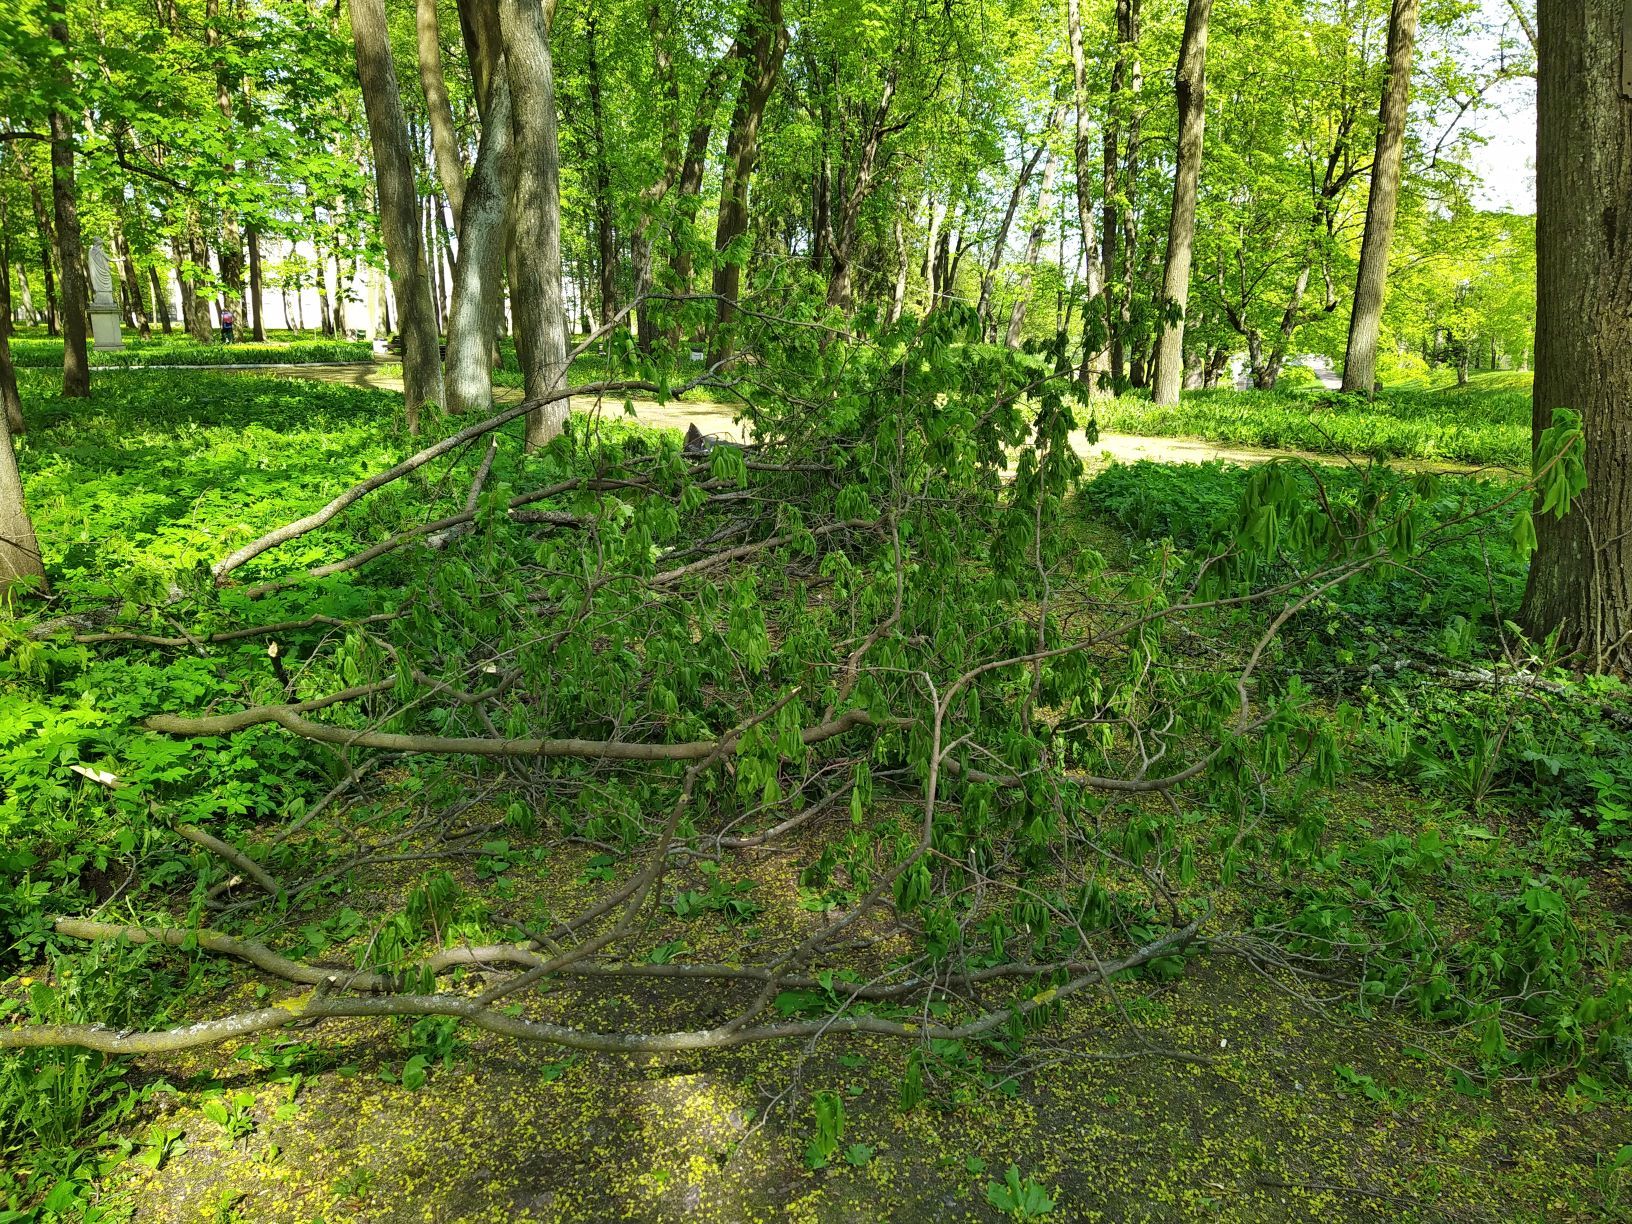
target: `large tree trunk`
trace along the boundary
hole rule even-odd
[[[440,407],[445,399],[436,315],[417,224],[417,195],[396,71],[392,60],[383,0],[349,0],[357,67],[370,131],[382,231],[401,324],[406,415],[409,432],[418,433],[420,410],[427,403]]]
[[[1379,125],[1341,389],[1371,396],[1375,386],[1376,355],[1385,291],[1389,254],[1399,192],[1414,47],[1421,0],[1393,0],[1388,37],[1388,78],[1380,109]]]
[[[1521,619],[1537,641],[1553,631],[1593,669],[1632,667],[1632,203],[1632,102],[1622,91],[1622,4],[1617,0],[1543,0],[1538,7],[1537,304],[1533,428],[1537,439],[1559,407],[1580,411],[1586,438],[1587,487],[1565,518],[1537,518],[1538,549],[1532,562]]]
[[[72,134],[79,121],[64,109],[73,93],[71,80],[60,80],[63,97],[50,109],[52,188],[62,293],[62,331],[64,339],[63,392],[64,397],[84,397],[90,395],[90,375],[86,335],[88,309],[78,217]],[[72,62],[66,16],[66,0],[51,0],[49,34],[62,48],[59,72],[66,75]]]
[[[1176,174],[1169,229],[1155,367],[1153,402],[1159,405],[1178,404],[1184,376],[1183,339],[1191,269],[1197,196],[1202,160],[1205,117],[1205,75],[1208,32],[1212,0],[1189,0],[1175,83],[1179,128]]]
[[[758,150],[758,137],[764,111],[776,83],[789,37],[783,21],[781,0],[753,0],[746,13],[734,52],[745,64],[728,135],[715,240],[716,252],[724,252],[747,231],[750,182]],[[732,317],[740,293],[743,259],[736,255],[720,260],[714,273],[713,290],[716,295],[716,358],[728,354],[730,343],[724,332]]]
[[[16,461],[8,412],[0,412],[0,600],[20,580],[33,579],[43,588],[44,568],[34,529],[26,509],[20,473]],[[5,398],[8,405],[16,398],[16,384],[7,335],[0,334],[0,398]]]
[[[538,0],[500,0],[499,10],[511,104],[516,182],[512,201],[511,228],[515,253],[514,300],[517,325],[516,339],[527,398],[535,398],[557,388],[566,376],[567,335],[563,295],[559,185],[559,152],[554,81],[546,13]],[[571,405],[564,398],[527,414],[525,434],[528,450],[543,446],[561,433]]]
[[[1101,375],[1108,368],[1105,339],[1095,334],[1099,321],[1105,317],[1099,301],[1103,292],[1103,271],[1102,254],[1096,238],[1092,186],[1093,164],[1090,111],[1079,0],[1068,0],[1068,37],[1073,69],[1073,97],[1075,105],[1075,133],[1074,152],[1079,225],[1086,266],[1084,288],[1084,349],[1079,376],[1092,390],[1097,390]]]
[[[509,86],[501,74],[496,76],[484,117],[481,139],[463,204],[463,214],[459,222],[460,252],[456,265],[452,310],[449,317],[446,362],[448,409],[451,413],[485,412],[492,404],[492,376],[491,355],[495,323],[501,307],[506,221],[512,188],[508,171],[511,167],[512,119]]]
[[[184,233],[174,237],[172,245],[180,291],[184,326],[193,340],[201,344],[211,343],[213,335],[207,300],[200,288],[201,273],[208,276],[208,251],[197,231],[198,224],[195,206],[188,203]]]

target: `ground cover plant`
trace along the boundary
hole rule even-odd
[[[1386,387],[1374,398],[1313,388],[1274,393],[1227,389],[1187,392],[1176,405],[1158,406],[1145,397],[1121,396],[1103,407],[1099,418],[1104,429],[1148,436],[1195,436],[1222,443],[1388,459],[1408,459],[1468,466],[1498,465],[1522,472],[1530,464],[1531,402],[1528,376],[1504,372],[1473,377],[1467,387],[1412,384]]]
[[[125,339],[123,349],[99,350],[91,354],[91,364],[98,368],[118,368],[238,364],[261,365],[371,361],[373,350],[372,342],[308,338],[279,339],[266,342],[199,343],[183,335]],[[24,336],[11,339],[12,359],[19,368],[62,368],[63,341],[42,336]]]
[[[796,409],[824,366],[820,343],[769,353],[756,376],[785,393],[763,402],[756,450],[696,445],[623,419],[577,419],[547,452],[442,421],[412,442],[390,425],[402,402],[380,392],[255,378],[160,372],[105,376],[90,406],[45,396],[44,375],[26,374],[30,502],[49,548],[56,602],[6,630],[7,1044],[11,1209],[50,1218],[208,1195],[241,1218],[398,1218],[388,1166],[368,1156],[306,1175],[296,1150],[357,1105],[357,1061],[327,1035],[351,1032],[402,1109],[515,1045],[542,1041],[546,1080],[576,1086],[546,1110],[602,1099],[610,1082],[643,1095],[652,1066],[722,1067],[747,1095],[685,1095],[736,1170],[619,1169],[611,1192],[623,1210],[677,1210],[694,1193],[721,1219],[810,1200],[811,1219],[878,1195],[913,1213],[914,1184],[954,1193],[970,1214],[1075,1211],[1099,1200],[1044,1141],[995,1148],[974,1136],[1016,1104],[1078,1126],[1062,1101],[1155,1093],[1130,1127],[1173,1105],[1146,1071],[1050,1073],[1051,1059],[1097,1052],[1180,1065],[1268,1109],[1318,1084],[1324,1122],[1385,1112],[1412,1142],[1503,1135],[1518,1124],[1510,1110],[1548,1110],[1552,1169],[1520,1177],[1311,1166],[1306,1139],[1290,1134],[1265,1168],[1198,1160],[1261,1206],[1287,1196],[1309,1210],[1357,1184],[1432,1211],[1481,1211],[1507,1196],[1546,1212],[1592,1213],[1624,1191],[1611,1133],[1624,1115],[1629,974],[1608,888],[1625,887],[1626,728],[1611,716],[1619,693],[1495,663],[1521,562],[1523,486],[1283,464],[1253,471],[1112,467],[1081,491],[1066,433],[1092,416],[1052,359],[978,344],[958,315],[883,329],[819,377],[833,411],[818,421]],[[1298,1046],[1299,1088],[1266,1086],[1247,1017],[1316,1024],[1298,1007],[1420,1030],[1389,1042],[1341,1034]],[[478,1191],[459,1179],[426,1182],[448,1209],[546,1213],[564,1193],[580,1212],[596,1210],[575,1181]],[[299,534],[276,532],[420,448],[445,449]],[[1139,1179],[1117,1193],[1201,1206],[1194,1186]],[[223,1053],[197,1042],[228,1041],[251,1078],[224,1078]],[[231,1171],[207,1189],[192,1182],[210,1151]],[[915,1118],[937,1116],[952,1145],[925,1144]]]

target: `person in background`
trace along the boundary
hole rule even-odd
[[[234,312],[229,308],[221,310],[220,321],[223,342],[229,344],[234,342],[234,331],[236,320]]]

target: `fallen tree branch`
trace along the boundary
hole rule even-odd
[[[368,495],[469,442],[556,401],[576,396],[595,397],[632,391],[663,392],[656,384],[641,380],[616,380],[551,390],[531,399],[526,399],[489,418],[461,430],[342,492],[321,508],[269,532],[248,543],[212,566],[211,571],[218,587],[231,572],[264,553],[327,524],[342,511]],[[682,386],[670,389],[670,394],[679,395],[707,381],[715,372],[711,369]]]
[[[1148,942],[1120,960],[1101,965],[1064,983],[957,1025],[907,1023],[862,1013],[740,1027],[729,1024],[708,1029],[649,1034],[599,1032],[516,1016],[462,996],[446,994],[408,994],[336,998],[331,991],[347,979],[345,974],[329,974],[308,994],[274,1006],[164,1030],[124,1033],[99,1025],[20,1025],[0,1030],[0,1049],[79,1047],[116,1055],[163,1053],[208,1046],[266,1031],[329,1018],[380,1016],[447,1016],[501,1036],[588,1051],[636,1053],[723,1049],[770,1040],[815,1039],[829,1034],[864,1033],[914,1040],[968,1040],[995,1031],[1011,1021],[1190,944],[1203,921],[1199,916],[1186,926]]]
[[[193,825],[177,825],[174,830],[185,839],[210,851],[225,860],[271,895],[276,896],[283,892],[283,886],[268,872],[247,855],[228,843]]]

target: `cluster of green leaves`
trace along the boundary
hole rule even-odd
[[[1343,506],[1382,490],[1426,489],[1425,512],[1433,523],[1466,518],[1468,527],[1411,560],[1409,567],[1383,566],[1323,596],[1291,630],[1293,639],[1308,638],[1310,649],[1338,665],[1368,665],[1387,659],[1388,648],[1402,633],[1420,641],[1427,636],[1437,648],[1455,647],[1466,624],[1481,643],[1492,641],[1502,618],[1516,615],[1525,579],[1525,556],[1515,544],[1509,522],[1526,517],[1523,502],[1510,482],[1443,476],[1429,481],[1383,469],[1282,464],[1282,471],[1296,485],[1298,499],[1311,507],[1321,498]],[[1109,466],[1084,488],[1079,504],[1086,513],[1108,520],[1137,540],[1170,541],[1179,548],[1207,553],[1235,532],[1238,508],[1251,478],[1251,470],[1222,463],[1165,465],[1144,461]]]
[[[1152,437],[1194,436],[1225,444],[1302,450],[1312,452],[1454,463],[1503,465],[1527,472],[1531,456],[1529,380],[1501,374],[1473,380],[1464,391],[1387,389],[1375,400],[1320,391],[1288,393],[1224,390],[1187,392],[1176,407],[1156,407],[1146,398],[1126,395],[1095,406],[1102,429]]]

